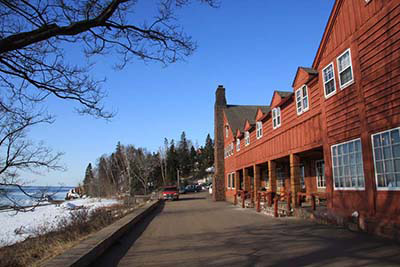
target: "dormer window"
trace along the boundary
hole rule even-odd
[[[322,74],[323,72],[323,76],[324,90],[325,98],[328,98],[336,93],[336,88],[335,84],[334,71],[333,63],[331,63],[323,69]]]
[[[236,150],[239,151],[240,151],[240,140],[241,139],[237,138],[236,143]]]
[[[346,51],[337,58],[337,62],[339,75],[339,80],[340,88],[343,89],[349,85],[353,83],[354,79],[353,78],[352,66],[351,61],[351,56],[350,49],[347,49]]]
[[[256,124],[256,138],[259,139],[261,138],[263,134],[262,127],[262,123],[261,121],[257,121]]]
[[[307,87],[308,86],[304,85],[302,87],[297,90],[296,91],[295,96],[296,94],[296,98],[297,114],[299,115],[308,110],[309,109],[308,96]]]
[[[250,143],[250,136],[249,131],[246,131],[245,134],[245,138],[244,136],[245,142],[245,146],[248,146]]]
[[[280,107],[276,108],[275,107],[272,111],[272,115],[273,129],[275,129],[281,126],[281,114]]]

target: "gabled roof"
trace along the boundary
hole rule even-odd
[[[318,71],[315,69],[307,67],[299,67],[299,69],[301,69],[308,73],[308,74],[313,75],[318,75]]]
[[[270,107],[274,107],[279,106],[282,102],[283,101],[289,99],[293,94],[293,92],[289,91],[279,91],[275,90],[272,97],[270,104]]]
[[[309,81],[313,78],[318,75],[318,71],[312,68],[306,67],[301,67],[301,66],[297,69],[295,77],[292,84],[292,87],[294,87],[297,80],[301,72],[300,72],[301,70],[307,73],[308,75],[308,81]]]
[[[281,98],[285,98],[291,95],[293,93],[289,91],[275,91]]]
[[[233,133],[237,132],[238,129],[241,132],[243,132],[246,121],[247,120],[248,120],[250,124],[254,124],[257,111],[260,108],[264,113],[268,113],[270,111],[270,107],[268,106],[259,106],[239,105],[227,105],[225,112],[228,122],[231,128]]]
[[[312,65],[313,68],[317,68],[324,50],[325,50],[327,42],[332,31],[336,18],[339,13],[340,8],[342,5],[344,0],[336,0],[332,9],[331,13],[324,31],[324,33],[317,52]]]

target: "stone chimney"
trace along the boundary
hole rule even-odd
[[[216,97],[214,109],[214,155],[215,173],[213,179],[213,185],[212,196],[214,201],[225,201],[225,183],[224,152],[224,115],[223,113],[226,108],[227,104],[225,94],[225,88],[221,85],[219,85],[216,91]]]

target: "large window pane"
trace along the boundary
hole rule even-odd
[[[396,129],[396,130],[391,131],[392,144],[400,143],[400,131]]]
[[[375,147],[379,147],[381,146],[380,137],[379,135],[375,135],[373,138],[373,143]]]
[[[353,79],[352,75],[352,71],[350,67],[348,68],[347,69],[340,73],[340,77],[341,85],[343,85],[352,81]]]
[[[336,145],[332,146],[332,154],[337,153],[337,157],[332,155],[334,170],[333,174],[335,189],[358,188],[363,190],[364,184],[364,174],[363,169],[362,154],[361,143],[359,139],[351,141]]]
[[[374,162],[376,177],[376,183],[378,188],[391,189],[400,189],[400,168],[400,128],[395,129],[375,134],[372,137],[373,141],[374,157]]]
[[[338,65],[339,76],[340,84],[341,87],[346,85],[352,82],[353,80],[352,68],[351,63],[350,50],[347,50],[347,51],[340,56],[339,56],[337,61]]]
[[[393,145],[393,157],[396,158],[400,158],[400,144],[395,144],[397,145]]]

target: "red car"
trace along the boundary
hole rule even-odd
[[[165,200],[179,200],[179,191],[177,187],[178,186],[166,186],[168,187],[164,187],[162,193],[162,198]]]

